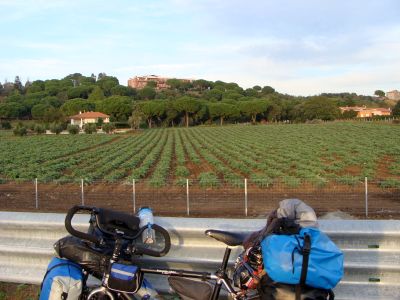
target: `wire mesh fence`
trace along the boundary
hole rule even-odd
[[[151,206],[157,215],[168,216],[229,217],[253,217],[264,216],[278,206],[279,201],[288,198],[299,198],[314,208],[319,216],[331,212],[344,212],[357,217],[388,218],[400,218],[400,186],[395,182],[389,185],[387,180],[354,180],[346,184],[334,182],[323,184],[297,181],[293,182],[276,181],[272,182],[266,180],[259,182],[245,179],[227,182],[220,180],[209,182],[198,180],[184,179],[176,181],[157,183],[144,180],[118,181],[114,182],[100,181],[87,182],[81,178],[71,182],[41,182],[35,179],[28,181],[9,181],[3,180],[0,184],[0,204],[2,210],[57,212],[65,212],[73,205],[80,204],[104,207],[131,212],[136,212],[140,206]]]

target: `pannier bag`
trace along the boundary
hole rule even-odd
[[[330,289],[334,288],[343,276],[343,254],[329,238],[322,232],[315,228],[302,228],[298,234],[288,235],[283,234],[279,235],[275,234],[269,235],[262,240],[261,244],[264,268],[269,277],[276,282],[291,284],[305,284],[312,287],[324,289]],[[304,283],[301,282],[304,277],[305,279]]]
[[[87,242],[83,241],[78,238],[71,236],[67,236],[57,241],[54,245],[54,248],[59,257],[68,259],[77,263],[85,270],[90,274],[94,276],[99,279],[102,279],[104,273],[108,268],[110,256],[106,255],[99,250],[93,249]]]
[[[104,280],[104,285],[111,290],[128,293],[136,293],[140,288],[142,284],[143,278],[143,274],[138,266],[119,263],[114,263],[110,265],[110,266],[106,276]]]
[[[190,279],[182,277],[169,277],[168,282],[172,289],[179,295],[181,300],[206,300],[211,298],[213,291],[213,286],[206,281],[202,281]]]
[[[83,278],[84,278],[82,270],[80,266],[68,260],[58,258],[54,257],[50,262],[42,283],[39,300],[78,300],[82,292],[83,282]]]

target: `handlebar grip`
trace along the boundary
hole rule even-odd
[[[79,238],[87,240],[94,243],[98,244],[102,241],[96,237],[74,229],[71,223],[72,219],[77,212],[80,211],[88,211],[92,212],[94,211],[94,207],[93,207],[77,205],[68,210],[65,220],[65,226],[67,231],[72,235]]]
[[[153,250],[142,247],[138,247],[136,253],[141,254],[143,254],[155,257],[160,257],[164,256],[169,252],[171,245],[170,235],[169,234],[167,230],[166,230],[162,227],[156,224],[152,224],[152,229],[160,233],[164,238],[164,244],[165,242],[164,248],[160,251]]]

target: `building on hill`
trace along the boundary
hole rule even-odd
[[[400,100],[400,92],[397,90],[392,90],[394,91],[390,91],[386,93],[386,97],[390,100],[394,100],[396,101]]]
[[[361,106],[363,107],[340,107],[341,113],[343,113],[346,111],[353,111],[357,112],[357,116],[358,118],[362,118],[378,116],[390,116],[391,114],[391,109],[389,108],[368,108],[365,106]]]
[[[128,81],[128,86],[137,89],[141,89],[145,87],[146,87],[149,82],[155,82],[156,84],[156,89],[159,90],[170,88],[169,87],[168,83],[167,85],[167,80],[171,79],[175,79],[173,78],[162,77],[155,75],[148,75],[146,76],[135,76],[134,78],[130,78]],[[190,79],[177,79],[183,82],[191,82],[194,80]]]
[[[98,123],[101,118],[105,124],[110,122],[109,117],[110,119],[110,116],[100,112],[79,112],[79,114],[70,117],[70,121],[72,125],[77,125],[82,129],[85,124],[92,123]]]

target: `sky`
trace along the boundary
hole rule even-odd
[[[0,82],[11,81],[18,75],[23,81],[30,80],[60,79],[72,73],[81,73],[88,76],[102,72],[117,77],[122,85],[126,85],[130,77],[153,74],[167,77],[218,80],[237,83],[244,88],[269,85],[279,92],[294,95],[313,95],[325,92],[352,92],[371,96],[377,88],[386,91],[400,88],[400,0],[218,0],[116,0],[110,1],[96,0],[0,0]]]

